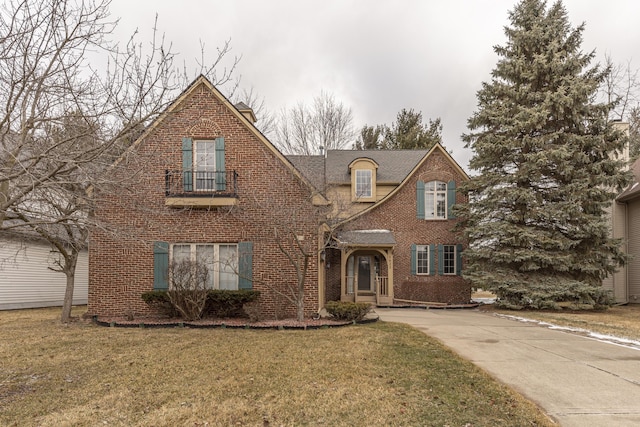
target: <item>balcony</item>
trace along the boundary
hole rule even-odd
[[[234,171],[204,171],[182,170],[165,170],[165,205],[178,208],[190,207],[195,208],[204,208],[235,205],[238,199],[237,188],[237,182],[238,174]]]

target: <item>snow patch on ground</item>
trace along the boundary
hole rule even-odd
[[[525,323],[534,323],[540,326],[555,330],[582,335],[595,340],[621,346],[640,351],[640,341],[610,335],[602,334],[585,329],[557,325],[547,322],[524,318],[517,316],[501,314],[495,314],[496,316]]]

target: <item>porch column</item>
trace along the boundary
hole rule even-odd
[[[349,258],[357,249],[342,248],[341,251],[341,301],[356,301],[357,295],[357,285],[354,280],[354,294],[350,296],[347,292],[347,266]]]
[[[340,272],[341,288],[341,294],[340,298],[342,302],[346,300],[346,271],[347,257],[345,257],[345,250],[346,249],[342,248],[340,249],[341,253],[341,268]]]
[[[388,276],[388,280],[389,294],[390,304],[393,304],[394,294],[394,277],[393,273],[394,269],[393,262],[393,249],[387,250],[387,262]]]

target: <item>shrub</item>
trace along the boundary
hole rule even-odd
[[[256,301],[259,296],[259,292],[252,290],[207,290],[207,300],[205,308],[205,313],[218,317],[243,317],[247,315],[243,309],[244,305]]]
[[[174,261],[169,267],[169,271],[172,285],[172,289],[167,292],[168,297],[174,309],[180,313],[181,317],[188,321],[196,320],[201,318],[203,314],[207,298],[207,286],[209,275],[209,269],[205,263],[198,261],[183,260],[181,261]]]
[[[369,313],[372,307],[370,303],[359,303],[343,301],[328,301],[325,307],[328,313],[338,320],[355,321],[360,321]]]
[[[178,314],[171,303],[167,294],[167,291],[161,290],[155,290],[153,291],[149,291],[142,294],[142,298],[152,310],[164,316],[169,317],[176,317]]]
[[[253,320],[257,320],[259,317],[258,307],[250,307],[259,297],[259,292],[251,290],[207,290],[203,314],[208,314],[219,317],[243,317],[248,316]],[[172,302],[178,300],[184,300],[184,297],[178,297],[177,293],[182,292],[192,292],[190,291],[181,291],[173,290],[169,291],[161,290],[155,290],[143,293],[141,297],[150,307],[159,313],[168,317],[184,317],[181,311],[176,308]]]

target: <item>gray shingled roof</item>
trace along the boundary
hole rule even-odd
[[[375,161],[378,165],[376,182],[381,183],[392,183],[399,184],[428,152],[428,150],[331,150],[327,152],[326,180],[328,184],[343,183],[348,183],[352,180],[349,171],[349,164],[357,158],[368,158]]]
[[[631,170],[634,176],[632,184],[617,197],[617,201],[628,201],[640,196],[640,158],[633,163]]]
[[[340,232],[336,237],[337,241],[344,244],[355,245],[379,245],[392,246],[396,244],[396,241],[392,232],[388,230],[356,230],[354,231],[348,231]]]
[[[325,160],[322,156],[312,156],[292,155],[286,156],[298,170],[309,179],[316,188],[322,191],[326,184],[345,184],[350,183],[349,164],[357,158],[369,158],[378,164],[376,182],[383,183],[400,184],[411,171],[428,152],[428,150],[328,150]],[[324,164],[326,160],[326,169]]]
[[[287,158],[293,165],[297,169],[306,177],[317,190],[324,191],[325,185],[325,172],[324,157],[319,155],[314,156],[298,155],[286,155]]]

